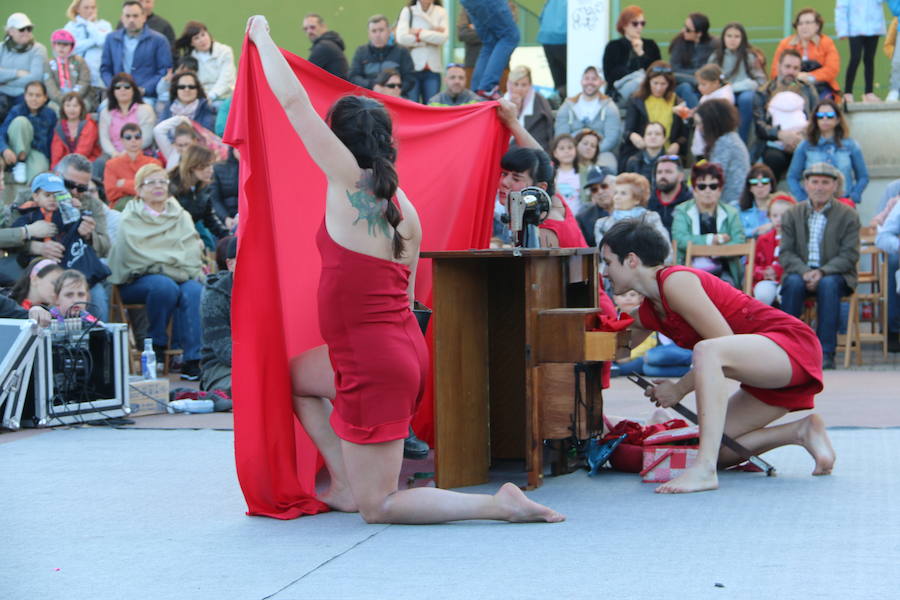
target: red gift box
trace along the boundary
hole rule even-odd
[[[650,436],[645,439],[642,453],[643,467],[640,473],[644,482],[661,483],[667,482],[681,474],[685,469],[693,465],[696,460],[699,446],[695,444],[685,445],[673,445],[678,443],[697,439],[699,435],[699,428],[694,426],[677,429],[666,430]]]

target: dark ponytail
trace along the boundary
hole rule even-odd
[[[386,201],[385,218],[394,230],[392,249],[394,258],[402,258],[405,250],[405,239],[397,229],[402,218],[400,211],[394,200],[398,185],[398,177],[395,165],[397,154],[392,138],[392,126],[389,114],[381,103],[369,98],[360,96],[345,96],[336,102],[329,111],[329,119],[332,131],[350,151],[356,159],[360,168],[372,170],[371,191],[375,197]]]

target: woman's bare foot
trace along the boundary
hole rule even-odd
[[[686,469],[682,474],[668,482],[662,484],[656,488],[655,492],[668,494],[675,493],[687,493],[704,491],[718,489],[718,484],[717,475],[715,467],[709,468],[695,465]]]
[[[863,97],[863,102],[868,103],[878,103],[882,102],[881,98],[873,93],[866,93]]]
[[[827,433],[823,419],[818,414],[812,414],[805,418],[800,431],[800,440],[802,445],[811,454],[815,461],[815,468],[811,475],[829,475],[832,471],[836,456]]]
[[[561,522],[565,520],[565,516],[547,507],[528,499],[522,491],[513,483],[505,483],[494,496],[496,502],[501,509],[502,519],[511,522],[546,522],[550,523]]]
[[[328,490],[319,496],[319,500],[327,505],[333,510],[343,512],[354,513],[359,511],[350,489],[348,486],[337,486],[331,485]]]

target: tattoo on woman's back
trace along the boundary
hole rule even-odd
[[[367,175],[361,178],[357,185],[358,190],[354,192],[346,191],[351,206],[356,209],[359,213],[353,225],[357,224],[361,219],[366,221],[369,236],[377,237],[379,228],[386,237],[390,238],[391,234],[385,214],[386,205],[387,201],[376,197],[371,190],[370,182],[371,178]]]

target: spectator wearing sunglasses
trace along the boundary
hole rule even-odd
[[[46,48],[34,40],[33,32],[34,26],[28,17],[23,13],[13,13],[8,18],[6,24],[6,38],[0,45],[0,122],[4,118],[9,110],[22,100],[27,83],[43,80],[44,65],[48,57]]]
[[[184,116],[211,131],[215,128],[215,111],[209,101],[196,73],[189,71],[185,71],[173,77],[169,96],[174,99],[167,105],[160,115],[160,123],[174,116]]]
[[[98,126],[87,113],[87,109],[84,98],[76,91],[66,93],[61,99],[59,113],[59,119],[54,129],[51,145],[51,165],[53,169],[64,156],[74,153],[81,154],[91,161],[99,157],[100,153]]]
[[[148,164],[162,165],[158,159],[147,155],[142,152],[143,134],[140,127],[134,123],[126,123],[121,130],[120,135],[124,148],[124,152],[106,162],[104,170],[103,181],[109,206],[121,211],[127,202],[137,194],[134,181],[136,174],[141,167]]]
[[[787,176],[787,180],[792,194],[799,200],[807,200],[807,194],[802,181],[802,173],[813,164],[824,162],[831,164],[842,173],[844,181],[844,193],[858,205],[861,201],[863,192],[869,181],[869,175],[859,143],[849,137],[849,127],[837,104],[831,100],[822,100],[817,106],[807,130],[806,139],[799,144],[793,155]]]
[[[682,30],[671,42],[669,48],[670,61],[674,70],[677,84],[676,93],[684,99],[689,108],[695,108],[700,100],[701,94],[695,82],[695,72],[707,63],[709,58],[718,45],[718,40],[709,34],[710,21],[704,13],[695,12],[690,14],[685,20]]]
[[[743,193],[740,200],[741,220],[746,238],[756,238],[770,231],[773,227],[768,215],[768,209],[776,188],[775,178],[770,168],[763,164],[757,164],[752,166],[747,176]]]
[[[396,97],[401,97],[403,86],[402,76],[395,69],[386,69],[378,75],[373,86],[373,91],[383,94]]]
[[[693,198],[691,188],[684,184],[684,176],[681,159],[678,155],[662,155],[657,158],[654,167],[654,176],[652,180],[653,186],[648,204],[648,208],[658,214],[665,228],[671,233],[675,207]]]
[[[99,111],[99,138],[102,151],[108,157],[114,157],[124,152],[124,146],[120,136],[121,128],[127,123],[134,123],[138,125],[142,133],[142,148],[146,150],[153,142],[152,132],[156,119],[154,110],[150,105],[143,102],[143,96],[134,79],[126,73],[119,73],[113,78],[107,94],[107,104]]]
[[[597,244],[594,235],[595,224],[599,219],[609,216],[613,210],[613,198],[616,176],[611,169],[601,166],[593,166],[587,173],[585,180],[584,188],[588,192],[589,202],[585,204],[576,216],[576,219],[588,245],[594,248]]]
[[[631,5],[622,9],[615,28],[623,37],[608,42],[603,55],[603,71],[607,81],[607,94],[620,104],[628,100],[641,84],[645,76],[645,71],[652,63],[661,59],[661,54],[658,46],[654,40],[641,37],[646,23],[643,11],[639,6]]]
[[[745,238],[738,209],[721,201],[722,195],[726,181],[722,166],[716,163],[706,162],[694,165],[691,175],[694,199],[681,204],[675,209],[672,228],[672,237],[677,243],[677,264],[684,264],[687,246],[689,242],[700,245],[724,245],[744,243]],[[739,287],[742,280],[742,266],[739,259],[712,259],[701,257],[688,266],[706,271],[719,277],[735,287]]]

